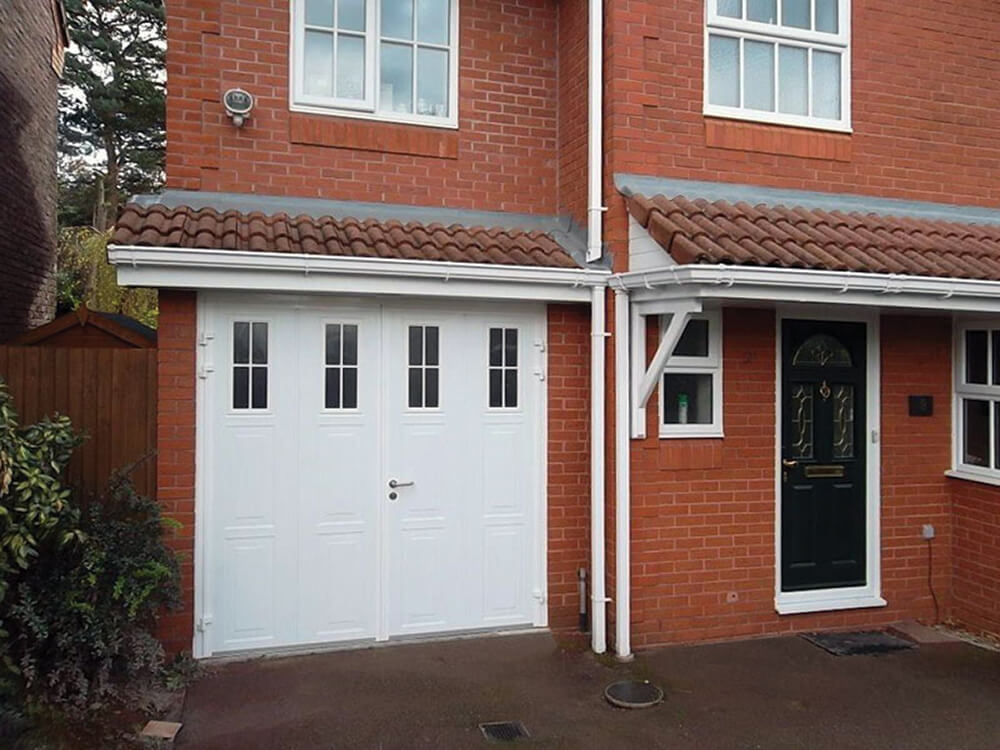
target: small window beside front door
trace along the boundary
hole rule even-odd
[[[233,368],[232,404],[234,410],[265,410],[268,406],[268,323],[256,321],[235,321],[233,325]]]
[[[338,410],[345,409],[355,409],[358,405],[358,326],[354,324],[331,323],[325,326],[325,408]]]
[[[722,326],[721,317],[717,311],[691,316],[664,369],[660,388],[661,404],[660,437],[720,437],[722,433]],[[668,319],[660,322],[665,330]]]
[[[408,406],[413,409],[430,408],[439,408],[439,381],[440,371],[439,348],[439,328],[435,326],[409,326],[408,333]]]
[[[515,409],[518,405],[518,330],[514,328],[489,328],[489,408]]]
[[[963,472],[995,481],[1000,475],[1000,325],[980,324],[958,325],[956,332],[955,400],[957,436],[955,468]]]

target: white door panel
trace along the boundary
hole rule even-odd
[[[204,530],[201,614],[208,624],[202,653],[390,637],[536,623],[545,619],[537,593],[544,592],[542,466],[544,324],[537,308],[523,313],[483,305],[476,310],[416,303],[406,306],[312,298],[247,304],[235,296],[208,299],[203,325],[209,334],[202,362],[210,365],[204,407],[210,415],[199,471],[205,471]],[[236,361],[237,323],[268,323],[266,362]],[[254,380],[253,368],[266,369],[267,387]],[[417,357],[411,339],[411,327],[420,327]]]

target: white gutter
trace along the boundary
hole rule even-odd
[[[605,210],[602,199],[603,185],[602,169],[603,147],[603,0],[589,0],[588,87],[588,234],[587,261],[592,262],[602,258],[602,215]]]
[[[709,299],[830,304],[951,311],[994,312],[1000,310],[1000,282],[992,281],[907,275],[744,266],[688,264],[620,274],[615,277],[616,282],[633,291],[632,302],[641,308],[643,303],[679,299]]]
[[[629,333],[630,315],[628,290],[618,286],[615,290],[615,439],[616,555],[616,621],[615,651],[618,659],[624,661],[631,660],[630,635],[630,506],[631,502],[630,481],[630,371]]]
[[[132,286],[197,289],[201,288],[279,291],[336,292],[362,294],[427,294],[443,296],[473,296],[583,302],[591,298],[591,287],[604,287],[609,274],[605,271],[539,267],[314,255],[113,245],[108,248],[109,262],[116,267],[119,283]]]

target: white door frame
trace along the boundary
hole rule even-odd
[[[209,329],[210,320],[214,320],[213,306],[236,303],[250,312],[282,303],[320,310],[332,299],[339,305],[362,303],[376,309],[381,323],[385,308],[478,312],[497,310],[498,319],[518,318],[532,321],[532,334],[537,368],[525,366],[524,383],[536,383],[539,415],[535,419],[538,450],[538,475],[532,510],[534,523],[532,578],[532,593],[536,603],[532,625],[539,628],[548,626],[548,527],[547,523],[548,435],[548,324],[545,303],[513,302],[517,309],[511,310],[511,302],[492,300],[451,301],[417,298],[402,302],[398,299],[341,295],[254,294],[250,301],[241,293],[200,290],[196,295],[195,434],[194,527],[194,632],[192,652],[195,659],[212,656],[206,631],[213,626],[211,577],[208,573],[213,550],[210,538],[213,505],[209,477],[215,403],[209,377],[225,372],[226,363],[212,361],[209,354],[217,333]],[[376,617],[376,641],[388,640],[386,611],[385,560],[384,554],[385,534],[384,503],[379,502],[376,541],[378,555]],[[377,462],[380,476],[385,474],[384,438],[386,378],[380,377],[379,390],[381,396],[377,419],[379,454]],[[383,362],[385,355],[385,335],[381,339]],[[367,639],[358,643],[365,646],[373,642]]]
[[[881,538],[880,523],[881,489],[880,485],[881,447],[880,314],[877,309],[842,307],[792,306],[777,306],[775,317],[775,450],[774,465],[775,511],[774,537],[775,547],[775,609],[780,614],[791,614],[886,606],[887,602],[881,596]],[[820,320],[865,323],[867,336],[866,361],[866,586],[833,588],[798,592],[781,592],[781,532],[782,492],[781,469],[782,387],[782,322],[787,319]]]

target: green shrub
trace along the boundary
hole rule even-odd
[[[0,635],[0,652],[5,660],[0,672],[0,697],[35,714],[55,712],[70,716],[84,716],[110,707],[128,705],[162,677],[163,650],[153,635],[156,615],[163,607],[174,607],[180,602],[179,573],[176,558],[164,543],[165,521],[156,502],[139,495],[123,472],[112,477],[106,495],[82,509],[72,506],[68,491],[60,484],[59,475],[77,441],[65,417],[24,428],[18,427],[6,391],[0,387],[0,415],[6,423],[6,432],[0,432],[0,450],[11,477],[0,493],[0,563],[5,593],[0,601],[0,618],[5,632]]]

